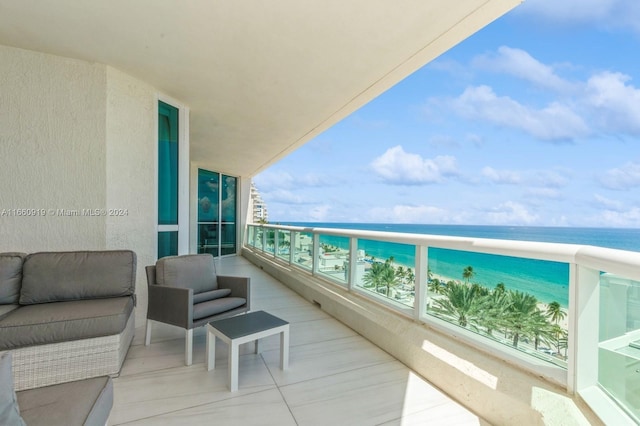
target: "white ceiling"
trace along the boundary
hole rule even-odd
[[[517,5],[520,0],[226,0],[0,0],[0,44],[107,64],[149,83],[168,95],[188,105],[191,110],[191,159],[226,173],[242,176],[252,176],[302,145],[440,54]]]

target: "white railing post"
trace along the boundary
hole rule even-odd
[[[599,336],[600,284],[600,275],[599,271],[575,264],[570,264],[569,291],[569,324],[568,347],[568,361],[567,366],[568,370],[567,391],[571,393],[597,385],[598,379]]]
[[[421,322],[426,315],[427,297],[428,291],[427,286],[428,264],[428,247],[426,246],[417,245],[415,248],[415,285],[414,308],[414,318]]]
[[[347,279],[347,287],[350,292],[356,284],[357,277],[358,257],[358,241],[356,237],[351,237],[349,244],[349,273]]]
[[[275,228],[277,229],[274,229],[274,252],[273,254],[274,258],[277,258],[277,256],[279,245],[279,229]]]
[[[296,232],[292,231],[290,231],[290,237],[289,258],[289,264],[293,265],[295,257],[294,256],[295,252],[296,236]]]
[[[319,246],[320,248],[319,241],[319,234],[315,233],[313,233],[313,240],[312,267],[312,275],[316,276],[319,270]]]

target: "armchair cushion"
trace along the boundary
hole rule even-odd
[[[193,305],[193,319],[194,321],[211,316],[226,312],[246,304],[246,299],[235,297],[226,297],[222,298],[200,303]]]
[[[194,304],[200,303],[221,298],[229,296],[231,293],[231,289],[218,289],[215,290],[204,292],[198,294],[194,294],[193,299]]]
[[[199,254],[197,255],[192,255],[170,256],[159,259],[156,263],[156,282],[158,285],[193,289],[194,294],[212,291],[218,288],[216,276],[213,263],[213,257],[209,254]]]

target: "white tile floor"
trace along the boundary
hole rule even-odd
[[[272,336],[261,341],[261,354],[251,354],[252,344],[241,348],[238,392],[230,393],[227,387],[227,353],[225,345],[218,341],[215,371],[207,372],[204,365],[205,337],[203,327],[194,333],[194,359],[192,367],[184,367],[184,342],[182,329],[159,325],[154,327],[151,346],[143,346],[144,327],[138,328],[120,376],[114,380],[115,401],[109,424],[163,425],[396,425],[476,425],[485,423],[435,388],[385,352],[305,300],[241,257],[225,258],[218,267],[218,274],[251,276],[252,282],[252,310],[264,310],[291,322],[289,370],[279,370],[279,336]]]

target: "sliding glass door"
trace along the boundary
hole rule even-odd
[[[179,112],[177,108],[163,102],[159,101],[158,106],[158,239],[157,258],[178,254],[178,231],[179,225],[178,220],[179,166]]]
[[[235,254],[237,249],[236,225],[237,221],[237,178],[198,168],[198,224],[197,249],[198,253],[209,253],[216,257],[224,255]]]

